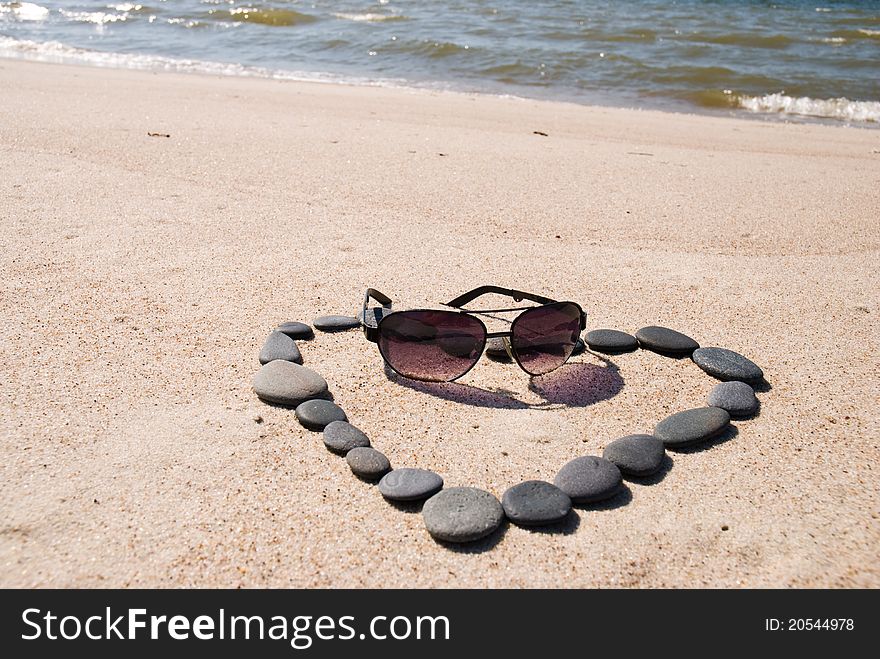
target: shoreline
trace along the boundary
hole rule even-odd
[[[457,88],[451,83],[440,81],[415,81],[400,79],[376,79],[322,72],[311,72],[257,67],[230,62],[185,59],[156,55],[90,50],[55,42],[32,42],[8,38],[14,41],[42,46],[51,44],[59,46],[60,52],[55,54],[22,52],[15,54],[8,52],[0,54],[0,61],[6,60],[58,65],[156,73],[173,73],[198,76],[265,79],[285,82],[325,84],[434,93],[446,93],[553,103],[565,103],[591,108],[616,109],[751,120],[773,123],[786,123],[835,126],[873,130],[880,129],[880,121],[858,121],[833,117],[781,112],[759,112],[740,107],[705,107],[695,103],[669,97],[647,97],[632,93],[623,93],[604,102],[597,92],[576,96],[554,97],[550,91],[546,94],[525,95],[511,92]],[[872,103],[867,101],[850,101],[858,103]]]
[[[880,583],[880,511],[877,391],[880,235],[877,230],[880,134],[799,123],[767,122],[445,93],[1,61],[0,66],[0,241],[0,314],[0,466],[0,585],[7,587],[877,587]],[[366,287],[376,287],[404,307],[431,306],[486,283],[577,301],[588,314],[588,329],[662,325],[743,354],[762,367],[771,388],[760,392],[761,412],[725,441],[670,455],[672,466],[655,482],[628,481],[626,501],[580,509],[561,532],[536,532],[510,525],[490,541],[454,551],[429,539],[420,512],[396,510],[285,409],[262,404],[251,389],[260,346],[278,323],[358,310]],[[559,467],[578,455],[598,455],[616,437],[650,430],[672,412],[704,405],[714,383],[694,363],[641,352],[607,358],[587,351],[551,377],[531,379],[512,367],[484,359],[456,385],[423,388],[387,378],[375,346],[354,330],[299,342],[305,365],[323,374],[337,403],[396,467],[422,467],[442,474],[447,487],[474,486],[497,496],[524,479],[552,480]]]

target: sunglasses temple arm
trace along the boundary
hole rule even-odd
[[[489,285],[476,288],[457,297],[444,305],[449,307],[460,308],[479,297],[492,293],[508,296],[518,302],[525,299],[543,304],[547,304],[555,302],[555,300],[538,295],[517,290]]]
[[[378,341],[378,323],[375,318],[375,313],[373,313],[373,318],[374,324],[369,323],[369,312],[368,310],[370,298],[376,301],[384,308],[390,309],[392,305],[392,300],[387,296],[377,290],[372,288],[368,288],[365,293],[361,313],[359,317],[366,339],[374,343]]]

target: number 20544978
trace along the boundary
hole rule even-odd
[[[850,618],[786,618],[782,619],[774,618],[765,618],[765,631],[852,631],[854,628],[854,620]]]

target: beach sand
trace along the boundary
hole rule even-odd
[[[607,108],[462,94],[68,67],[0,60],[0,264],[0,435],[0,586],[738,587],[880,586],[878,323],[880,224],[880,131]],[[582,508],[556,533],[508,527],[489,540],[455,550],[432,541],[418,512],[397,510],[297,423],[291,410],[261,404],[250,389],[260,345],[278,322],[358,310],[366,286],[379,288],[404,307],[438,303],[486,282],[579,301],[589,314],[588,326],[627,330],[658,323],[745,354],[763,367],[769,383],[758,418],[735,422],[738,434],[694,452],[670,453],[672,467],[653,483],[630,483],[628,496],[596,509]],[[525,479],[550,479],[572,457],[598,453],[618,435],[648,431],[669,413],[703,405],[715,382],[692,363],[642,351],[603,359],[588,352],[551,376],[531,381],[517,367],[484,360],[457,385],[413,386],[386,377],[377,349],[354,330],[300,343],[306,364],[326,376],[336,400],[396,466],[428,467],[443,475],[447,486],[472,485],[496,494]]]

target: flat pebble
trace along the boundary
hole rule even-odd
[[[489,493],[475,488],[465,487],[457,487],[443,490],[426,501],[423,510],[423,519],[428,532],[436,539],[448,542],[459,543],[472,542],[487,536],[496,530],[504,520],[504,511],[496,497]]]
[[[692,356],[693,361],[708,374],[725,381],[736,380],[748,382],[763,379],[763,370],[749,359],[729,349],[714,347],[696,349]]]
[[[617,466],[623,474],[638,477],[644,477],[655,473],[661,468],[665,455],[665,449],[662,441],[652,435],[644,434],[634,434],[619,438],[608,444],[603,453],[603,457]]]
[[[667,448],[674,448],[685,447],[705,441],[719,435],[728,427],[730,416],[727,411],[717,407],[701,407],[673,414],[662,421],[655,427],[654,436],[661,440]]]
[[[356,317],[341,315],[329,315],[316,318],[313,322],[315,328],[325,332],[341,331],[351,329],[359,326],[360,322]]]
[[[732,417],[743,417],[750,416],[757,412],[759,405],[759,401],[752,387],[744,382],[737,381],[721,382],[713,388],[708,397],[707,405],[726,410]]]
[[[290,361],[276,360],[263,365],[253,379],[253,388],[258,397],[264,401],[289,406],[295,406],[306,400],[325,397],[328,392],[327,383],[322,376],[308,368]]]
[[[496,361],[512,361],[505,347],[504,338],[502,337],[493,337],[487,339],[486,341],[485,354]]]
[[[598,352],[609,353],[615,353],[626,352],[636,350],[639,346],[638,340],[634,336],[622,331],[611,329],[598,329],[587,332],[586,341],[590,348]]]
[[[621,473],[617,466],[606,459],[593,456],[586,456],[573,459],[562,467],[554,479],[554,484],[561,490],[570,497],[573,502],[579,504],[596,502],[615,496],[620,490],[622,483]]]
[[[503,494],[501,502],[506,516],[515,524],[525,526],[536,526],[556,523],[562,521],[571,511],[572,503],[571,498],[559,488],[544,481],[532,480],[523,482],[510,488]]]
[[[693,339],[677,331],[667,328],[655,326],[649,326],[638,330],[635,335],[641,347],[663,354],[678,355],[685,355],[690,354],[699,347],[698,343]]]
[[[324,430],[327,425],[335,421],[347,421],[347,417],[344,411],[337,405],[333,401],[317,399],[305,401],[296,407],[295,414],[299,422],[308,429],[319,431]]]
[[[338,420],[333,420],[324,427],[323,438],[326,447],[333,452],[345,455],[351,450],[358,447],[370,447],[370,440],[364,432],[346,421]]]
[[[346,456],[346,460],[353,473],[359,477],[368,480],[378,480],[383,476],[391,469],[390,462],[386,456],[377,450],[369,447],[357,447],[350,450]]]
[[[399,468],[391,471],[384,475],[378,485],[379,492],[388,500],[403,501],[412,501],[425,499],[435,494],[442,489],[444,483],[442,477],[432,471],[415,468]]]
[[[282,360],[302,364],[302,356],[295,341],[288,335],[279,331],[274,331],[268,337],[259,354],[259,364],[266,364],[275,360]]]
[[[281,323],[275,330],[283,333],[294,339],[308,340],[314,337],[314,333],[311,327],[305,323],[293,321]]]

